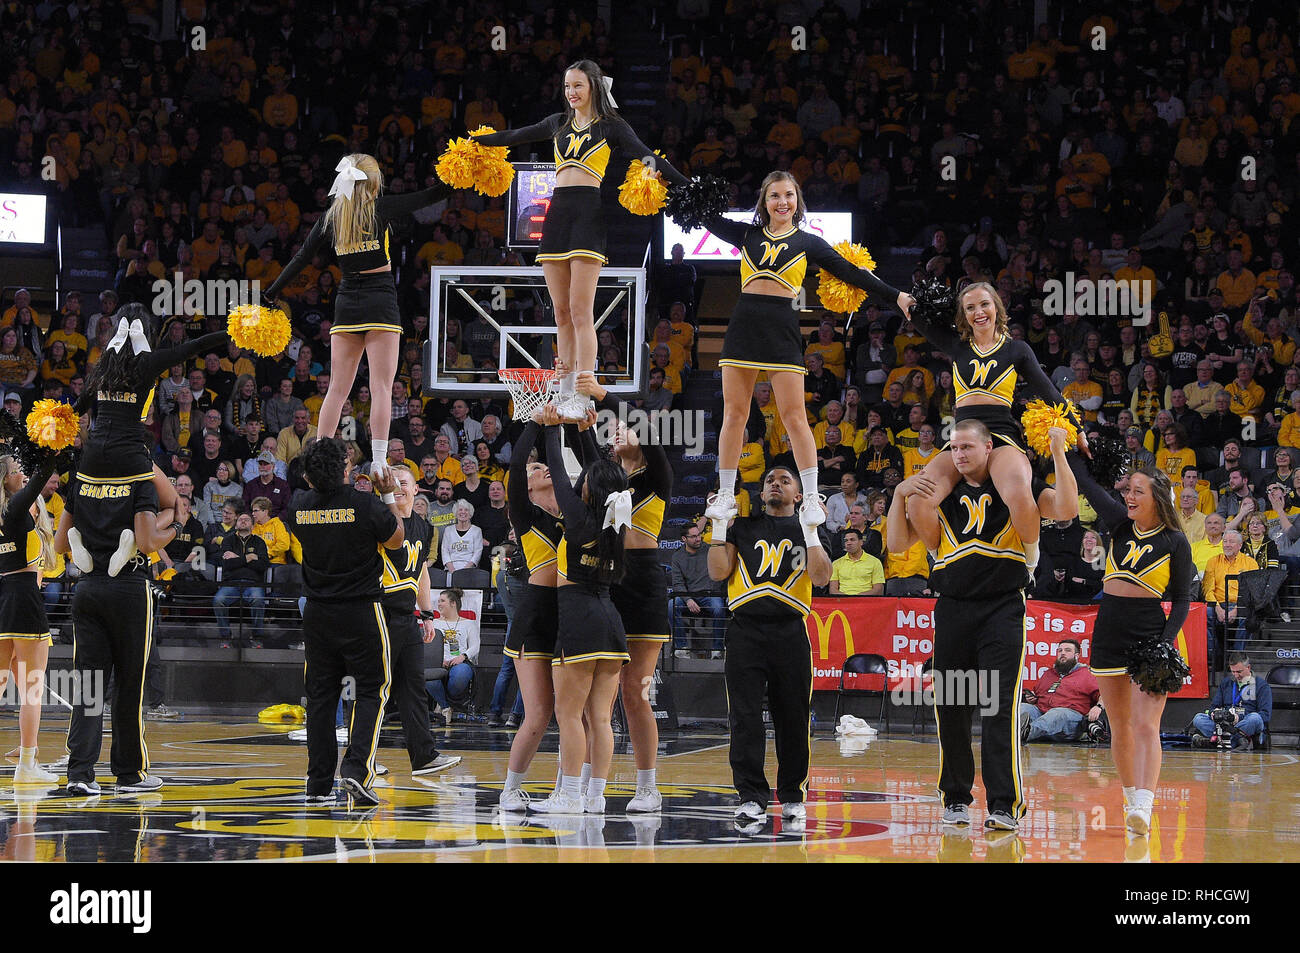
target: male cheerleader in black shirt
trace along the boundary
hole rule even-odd
[[[403,523],[397,518],[391,476],[374,474],[375,486],[386,496],[382,500],[347,486],[346,478],[351,468],[344,443],[336,438],[319,438],[304,451],[304,473],[310,488],[296,498],[287,513],[287,524],[301,544],[305,603],[303,614],[307,716],[308,773],[305,793],[308,803],[332,803],[337,750],[333,723],[344,677],[351,678],[354,697],[347,749],[338,773],[349,796],[363,807],[381,803],[371,786],[376,775],[375,757],[383,713],[391,685],[390,639],[383,603],[381,548],[401,548],[405,537]]]
[[[428,775],[459,764],[462,758],[438,754],[430,728],[428,694],[425,685],[425,645],[435,638],[433,598],[427,566],[434,532],[427,520],[413,514],[416,481],[411,471],[404,465],[392,466],[396,512],[402,523],[405,538],[398,548],[382,550],[382,569],[383,601],[390,633],[393,681],[413,776]]]
[[[154,610],[147,553],[164,549],[182,528],[169,509],[158,515],[158,497],[152,480],[99,478],[89,482],[74,474],[55,540],[56,551],[70,553],[69,532],[75,529],[94,564],[76,583],[71,607],[74,629],[74,670],[82,674],[83,684],[72,711],[67,743],[68,752],[67,787],[70,794],[92,796],[100,793],[94,771],[102,746],[102,707],[96,704],[94,684],[107,685],[110,677],[116,675],[112,704],[112,740],[110,763],[120,793],[150,792],[162,786],[162,779],[148,774],[149,758],[143,730],[143,700],[146,665],[152,643]],[[138,551],[110,575],[110,559],[117,551],[124,530],[132,530]]]
[[[934,611],[933,691],[940,746],[939,789],[944,801],[943,826],[967,828],[975,772],[971,730],[974,711],[981,709],[982,774],[989,808],[984,827],[994,831],[1015,831],[1025,810],[1020,768],[1019,696],[1024,658],[1025,585],[1028,581],[1024,544],[1012,524],[1011,511],[996,489],[987,466],[994,441],[984,422],[972,417],[956,422],[949,447],[961,478],[951,494],[939,500],[935,483],[922,472],[897,486],[886,525],[889,552],[903,552],[919,537],[935,557],[930,586],[940,593]],[[1065,431],[1052,429],[1051,445],[1057,480],[1054,490],[1035,478],[1031,490],[1044,518],[1066,521],[1077,515],[1077,485],[1065,457]]]
[[[812,659],[805,620],[811,607],[812,587],[828,585],[832,564],[821,544],[816,525],[803,525],[795,514],[802,497],[798,473],[785,466],[770,468],[762,483],[763,514],[735,519],[728,531],[727,522],[714,519],[708,559],[710,578],[728,583],[728,604],[734,615],[727,626],[725,671],[731,736],[730,757],[734,783],[741,803],[734,815],[745,832],[761,830],[771,793],[764,771],[766,732],[761,713],[766,694],[773,724],[778,765],[777,794],[786,823],[793,829],[804,822],[811,744]]]

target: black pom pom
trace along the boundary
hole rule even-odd
[[[1094,479],[1109,492],[1115,484],[1126,472],[1128,457],[1126,447],[1123,441],[1114,437],[1098,434],[1089,435],[1088,444],[1092,456],[1087,461],[1087,466]]]
[[[71,447],[57,452],[41,446],[30,439],[25,424],[6,410],[0,408],[0,450],[13,456],[22,472],[30,477],[52,456],[56,462],[56,469],[63,469],[71,466],[72,458]]]
[[[952,327],[956,304],[956,295],[952,288],[935,276],[929,276],[917,282],[911,292],[917,303],[914,310],[919,312],[921,316],[941,327]]]
[[[684,185],[670,187],[666,201],[665,212],[678,226],[688,231],[707,226],[707,222],[728,210],[730,203],[730,184],[724,180],[712,175],[692,179]]]
[[[1184,679],[1191,674],[1191,670],[1175,646],[1163,639],[1150,639],[1138,643],[1129,650],[1127,671],[1143,691],[1149,694],[1168,694],[1178,690],[1184,685]]]

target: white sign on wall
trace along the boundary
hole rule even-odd
[[[740,260],[740,251],[704,228],[686,232],[665,215],[663,219],[663,253],[666,260],[671,260],[671,252],[674,244],[682,244],[684,251],[684,260],[688,262],[718,262],[725,263]],[[822,238],[832,245],[841,241],[852,240],[852,212],[818,212],[810,214],[799,227]],[[727,211],[726,218],[747,224],[753,221],[753,210]]]
[[[46,242],[46,197],[42,195],[11,193],[0,193],[0,243],[11,243],[40,245]]]

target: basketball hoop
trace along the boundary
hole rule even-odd
[[[547,368],[504,368],[498,370],[498,376],[507,386],[514,404],[514,419],[525,422],[531,420],[538,409],[549,401],[556,374],[555,370]]]

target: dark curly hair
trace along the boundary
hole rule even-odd
[[[131,391],[153,383],[136,380],[137,357],[129,343],[116,350],[104,350],[85,381],[85,392],[93,394],[100,390],[111,391]],[[146,329],[150,326],[151,316],[142,304],[133,302],[123,306],[110,319],[114,333],[121,320],[140,320]]]
[[[315,440],[303,451],[304,473],[312,488],[323,495],[335,492],[343,486],[348,460],[347,448],[343,441],[337,438],[323,437]]]
[[[625,529],[601,528],[605,519],[606,503],[609,495],[627,489],[627,477],[622,465],[607,456],[603,455],[585,469],[579,482],[579,493],[584,483],[587,490],[587,524],[582,535],[597,539],[598,573],[602,584],[609,585],[621,580],[624,573],[624,539]]]

